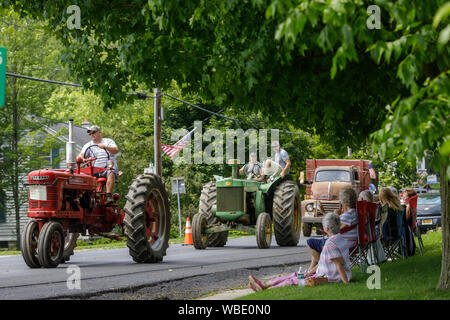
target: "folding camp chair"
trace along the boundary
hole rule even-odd
[[[383,226],[383,229],[396,230],[395,234],[390,234],[384,230],[382,232],[382,242],[385,252],[387,259],[393,261],[397,260],[402,258],[403,260],[407,258],[407,254],[405,228],[405,209],[403,208],[402,210],[395,212],[396,229],[395,227],[389,225],[394,224],[390,217]]]
[[[409,203],[411,210],[411,224],[410,226],[412,231],[415,238],[417,238],[418,247],[421,255],[423,254],[423,242],[421,236],[420,230],[418,226],[417,217],[417,205],[418,195],[415,195],[409,199]]]
[[[369,264],[367,257],[368,252],[370,247],[374,244],[376,239],[375,234],[375,224],[376,204],[372,204],[365,201],[358,201],[357,205],[358,223],[354,226],[345,228],[341,230],[341,233],[347,232],[356,226],[357,232],[357,241],[355,245],[349,249],[351,267],[358,265],[363,273],[364,273],[366,269]],[[373,219],[373,223],[371,226],[370,220]]]
[[[375,242],[376,238],[375,233],[375,220],[377,207],[377,203],[371,203],[363,201],[359,201],[357,207],[358,222],[351,226],[346,227],[340,230],[341,235],[342,234],[357,228],[357,241],[353,246],[349,248],[350,263],[350,267],[358,265],[363,273],[364,273],[368,265],[367,255],[370,245]],[[319,231],[322,235],[323,240],[325,235],[324,231]],[[370,224],[370,220],[373,220],[373,224]]]
[[[368,265],[377,264],[380,262],[383,262],[384,256],[383,254],[380,255],[381,252],[378,252],[377,241],[379,240],[379,236],[377,235],[376,226],[376,222],[378,206],[376,202],[365,202],[365,204],[361,202],[360,206],[366,206],[366,212],[368,220],[366,226],[366,233],[368,236],[368,254],[367,252],[368,260]]]

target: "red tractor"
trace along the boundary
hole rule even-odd
[[[96,156],[88,158],[83,162],[80,157],[74,163],[73,158],[74,152],[72,139],[73,121],[69,121],[69,141],[66,148],[68,169],[48,169],[32,171],[28,176],[29,196],[29,210],[27,215],[31,218],[24,228],[21,237],[21,251],[26,264],[31,268],[51,268],[68,261],[73,253],[79,234],[99,235],[104,237],[115,238],[120,236],[108,234],[116,226],[121,226],[123,234],[127,237],[129,252],[135,262],[141,263],[162,261],[167,249],[170,235],[170,211],[168,197],[164,184],[158,175],[146,173],[138,176],[129,188],[124,209],[118,207],[117,202],[121,196],[113,194],[113,202],[107,202],[105,189],[106,179],[95,177],[98,172],[112,169],[113,164],[109,160],[107,168],[95,167]]]

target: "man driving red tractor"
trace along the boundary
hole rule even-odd
[[[116,155],[118,154],[119,150],[116,144],[112,139],[102,137],[101,127],[93,125],[87,131],[91,139],[92,140],[84,145],[79,155],[83,161],[89,157],[94,157],[98,159],[95,162],[95,167],[109,168],[113,170],[108,170],[97,173],[96,176],[107,178],[106,187],[106,203],[108,204],[113,202],[112,194],[115,184],[118,180],[119,173],[116,159]]]

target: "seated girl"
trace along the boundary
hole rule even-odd
[[[341,227],[340,225],[342,236],[347,242],[347,247],[350,248],[355,245],[357,238],[357,229],[352,227],[358,223],[356,207],[358,197],[354,189],[349,187],[341,190],[339,194],[340,208],[334,212],[340,215]],[[308,269],[313,270],[317,266],[324,245],[328,239],[317,239],[311,238],[307,240],[307,247],[311,254],[311,263]],[[324,211],[321,207],[321,211],[324,212]]]
[[[338,213],[328,213],[323,220],[324,231],[329,237],[325,243],[321,253],[319,263],[305,274],[305,286],[313,286],[324,283],[331,282],[341,282],[348,283],[352,277],[350,266],[349,253],[347,241],[340,232],[341,222]],[[297,271],[288,275],[266,281],[262,281],[251,275],[249,278],[249,286],[255,291],[263,290],[273,287],[278,287],[298,284],[297,275]]]

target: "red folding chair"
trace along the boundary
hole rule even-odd
[[[366,231],[369,237],[369,241],[368,245],[369,245],[368,255],[371,259],[368,259],[369,265],[373,264],[377,264],[386,261],[383,259],[384,255],[379,252],[379,248],[384,252],[380,242],[380,247],[377,246],[377,241],[379,241],[381,235],[376,231],[377,222],[378,204],[374,202],[366,202],[366,206],[368,221],[368,225]]]
[[[423,253],[423,242],[421,236],[420,230],[418,226],[417,217],[417,204],[418,196],[420,195],[416,195],[412,197],[410,197],[408,202],[411,209],[411,224],[410,226],[412,231],[415,238],[417,238],[418,246],[421,256]]]
[[[350,263],[350,267],[358,265],[363,273],[364,273],[369,264],[367,258],[368,251],[370,246],[375,243],[376,239],[375,224],[377,205],[376,203],[371,203],[364,201],[358,201],[357,207],[358,223],[351,226],[346,227],[340,230],[341,234],[348,232],[356,228],[357,230],[357,242],[349,249]],[[321,231],[322,237],[324,237],[325,233]]]
[[[354,226],[345,228],[341,230],[341,234],[342,233],[346,232],[356,227],[357,231],[357,241],[355,245],[349,249],[351,267],[358,265],[363,273],[364,273],[366,269],[369,264],[367,258],[367,256],[369,249],[376,240],[375,231],[375,222],[376,204],[372,204],[365,201],[358,201],[357,205],[358,223]],[[370,223],[370,220],[373,220],[373,224]]]

